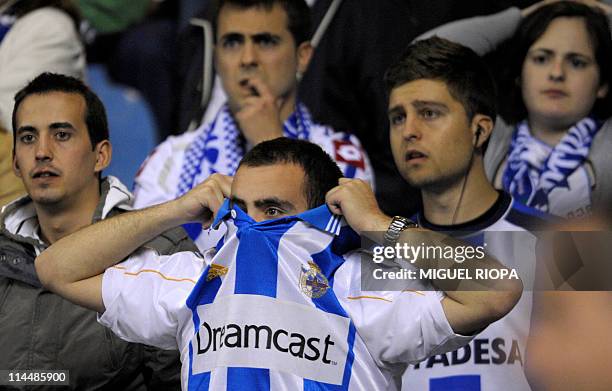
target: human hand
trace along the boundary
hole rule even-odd
[[[340,178],[339,185],[330,190],[326,195],[326,203],[333,213],[343,215],[350,226],[360,235],[364,232],[379,231],[387,231],[392,218],[384,214],[379,208],[373,192],[369,184],[361,179],[356,179]]]
[[[253,95],[248,97],[244,100],[243,105],[235,115],[238,123],[243,134],[249,143],[255,145],[263,141],[272,139],[283,136],[283,127],[280,115],[280,109],[283,103],[283,99],[275,97],[269,87],[260,78],[254,77],[244,81],[253,91]]]
[[[231,186],[234,177],[214,173],[203,182],[175,201],[177,211],[185,222],[201,222],[204,228],[208,228],[212,224],[214,216],[218,211],[225,199],[230,196]]]

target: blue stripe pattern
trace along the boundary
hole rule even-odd
[[[287,217],[258,223],[236,206],[231,207],[227,199],[220,209],[213,226],[217,226],[222,220],[233,216],[233,222],[237,229],[238,246],[235,261],[235,279],[234,294],[258,295],[276,298],[277,293],[278,265],[279,261],[278,256],[279,243],[284,234],[300,220],[307,222],[317,228],[337,235],[324,250],[312,256],[313,261],[317,264],[332,286],[334,274],[345,259],[340,255],[359,247],[359,237],[347,226],[342,226],[341,219],[334,215],[324,206],[303,213],[297,216]],[[271,386],[270,370],[265,368],[227,367],[227,390],[246,390],[269,391]],[[192,310],[194,323],[198,332],[200,321],[197,312],[197,306],[213,303],[223,281],[219,277],[206,282],[207,268],[187,300],[187,306]],[[343,381],[342,385],[333,385],[304,379],[304,390],[348,390],[354,359],[353,347],[356,336],[356,328],[351,321],[347,338],[349,349],[344,369]],[[348,318],[346,312],[334,294],[331,288],[322,297],[311,299],[317,309]],[[193,376],[191,366],[193,355],[190,345],[190,369],[189,390],[208,390],[210,382],[210,372]]]
[[[246,140],[242,134],[227,104],[224,104],[213,121],[204,128],[199,135],[195,137],[185,152],[179,177],[178,187],[176,193],[177,197],[181,196],[197,185],[196,178],[206,178],[212,174],[217,172],[227,175],[234,175],[240,162],[246,151]],[[313,125],[306,106],[298,102],[293,113],[287,119],[283,125],[284,135],[289,138],[300,139],[310,139],[310,129]]]
[[[348,391],[352,370],[352,365],[354,361],[354,344],[356,328],[351,320],[347,339],[348,345],[348,353],[345,365],[342,385],[336,385],[304,379],[304,391],[317,390],[342,391]],[[332,251],[333,241],[332,244],[320,253],[312,255],[312,259],[319,267],[330,283],[330,288],[333,287],[333,276],[337,269],[341,266],[344,261],[343,257]],[[332,288],[328,292],[319,298],[313,298],[312,300],[315,306],[323,311],[346,317],[348,317],[348,315],[334,294]]]
[[[601,126],[594,118],[586,117],[570,128],[567,133],[553,149],[531,135],[528,123],[524,121],[518,124],[512,136],[511,144],[508,153],[508,162],[502,178],[503,188],[509,192],[519,202],[546,212],[549,212],[549,194],[556,188],[565,188],[569,190],[568,177],[579,167],[583,164],[587,157],[594,137]]]
[[[239,245],[236,257],[236,273],[235,294],[246,294],[276,297],[278,266],[278,246],[283,233],[294,224],[284,225],[277,228],[263,224],[259,225],[236,208],[238,215],[235,221],[238,227],[237,235],[239,239]],[[228,390],[251,390],[266,391],[270,390],[270,369],[229,367],[227,374],[227,384]]]
[[[214,300],[221,286],[221,279],[217,278],[209,282],[206,281],[206,278],[200,278],[190,295],[187,299],[186,304],[188,308],[192,310],[195,333],[199,332],[200,320],[197,311],[197,306],[202,305],[211,304]],[[207,372],[194,375],[192,370],[193,356],[193,348],[191,344],[189,346],[189,370],[188,391],[208,391],[209,387],[211,372]],[[207,276],[210,266],[205,269],[203,276]]]
[[[430,384],[429,391],[481,391],[481,386],[480,375],[463,375],[461,376],[452,376],[441,378],[430,379]]]

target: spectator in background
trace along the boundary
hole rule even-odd
[[[75,0],[90,28],[86,34],[88,61],[106,65],[109,75],[113,81],[135,88],[140,92],[149,104],[154,115],[157,131],[157,141],[162,140],[169,129],[174,129],[173,110],[174,70],[176,66],[176,47],[178,23],[176,1],[138,0]]]
[[[23,193],[21,182],[12,173],[10,156],[12,139],[8,131],[11,127],[11,118],[14,94],[24,85],[40,73],[44,71],[56,72],[80,78],[84,78],[85,68],[85,54],[78,32],[78,14],[68,0],[8,0],[0,3],[0,207]]]
[[[79,390],[107,389],[111,390],[178,390],[180,366],[178,352],[164,351],[122,341],[96,323],[97,315],[42,288],[34,269],[34,258],[51,244],[89,224],[129,209],[132,196],[115,177],[100,178],[101,171],[110,163],[111,153],[105,110],[99,99],[79,80],[61,75],[45,73],[36,78],[16,95],[13,132],[15,139],[12,168],[24,183],[28,195],[6,206],[0,215],[0,291],[2,298],[0,316],[0,369],[69,370],[70,389]],[[147,245],[163,253],[195,248],[182,231],[168,232]]]
[[[78,31],[78,12],[68,0],[10,0],[3,5],[0,5],[0,14],[5,28],[0,27],[0,128],[10,129],[14,94],[23,86],[42,72],[54,72],[83,79],[85,74],[85,52]]]
[[[350,131],[359,138],[371,159],[375,174],[377,198],[382,209],[392,215],[411,215],[417,211],[420,199],[419,191],[408,185],[401,177],[394,164],[389,143],[389,130],[383,74],[402,50],[417,36],[432,28],[455,19],[496,12],[516,3],[526,3],[526,1],[488,0],[455,1],[449,0],[405,0],[401,1],[385,0],[369,1],[343,0],[332,21],[315,50],[312,61],[300,84],[299,97],[310,109],[315,121],[328,124],[338,131]],[[315,25],[320,23],[333,0],[317,0],[312,7]]]
[[[505,191],[497,191],[487,180],[483,163],[486,146],[493,130],[496,113],[494,80],[483,60],[470,49],[441,38],[434,37],[411,44],[396,63],[389,68],[385,77],[389,93],[390,140],[394,158],[399,171],[408,183],[421,191],[423,206],[412,223],[398,217],[405,227],[414,225],[460,238],[474,246],[481,246],[486,253],[499,259],[520,276],[528,290],[532,288],[536,265],[536,237],[530,230],[541,221],[535,212],[519,206]],[[406,370],[403,380],[403,390],[500,390],[512,383],[512,390],[530,391],[522,366],[529,330],[531,307],[531,292],[524,292],[516,307],[502,319],[490,325],[469,345],[456,352],[436,355]],[[484,363],[479,352],[490,347],[501,357]],[[370,208],[361,207],[362,215]],[[465,261],[478,264],[478,260]]]
[[[555,215],[572,218],[589,215],[594,207],[609,210],[612,206],[612,161],[608,152],[612,146],[612,95],[609,91],[612,72],[612,43],[608,18],[612,12],[612,7],[597,1],[571,2],[554,2],[544,1],[521,11],[515,7],[494,16],[464,20],[430,31],[426,36],[439,35],[471,47],[481,54],[491,52],[505,40],[511,38],[510,48],[499,53],[504,64],[500,90],[510,92],[502,95],[500,114],[504,120],[498,120],[485,160],[488,176],[497,187],[507,190],[521,203]]]
[[[74,0],[83,16],[94,30],[96,35],[106,35],[119,33],[127,29],[131,26],[142,21],[153,8],[156,2],[151,0],[132,0],[128,2],[117,0]]]
[[[311,56],[312,49],[308,41],[310,20],[308,7],[303,0],[280,1],[276,0],[245,1],[229,0],[220,2],[215,19],[217,40],[215,51],[217,69],[229,100],[221,109],[212,123],[205,124],[196,130],[177,137],[171,136],[156,149],[144,164],[135,180],[135,207],[139,208],[171,200],[182,195],[214,173],[233,175],[243,154],[261,141],[282,136],[309,140],[321,146],[338,163],[346,177],[361,178],[373,182],[370,164],[356,137],[348,134],[335,132],[330,128],[313,123],[306,106],[296,100],[297,74],[304,72]],[[197,226],[190,232],[193,238],[202,237],[197,243],[203,249],[211,247],[213,243],[202,234],[201,227]]]

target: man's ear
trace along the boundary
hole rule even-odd
[[[297,72],[299,75],[303,75],[307,69],[313,54],[313,48],[310,41],[305,41],[300,44],[297,49]]]
[[[608,83],[605,83],[598,88],[596,95],[597,98],[601,99],[606,97],[609,91],[609,88]]]
[[[96,158],[95,172],[98,173],[102,171],[107,168],[111,161],[112,155],[112,146],[109,140],[103,140],[98,143],[95,148]]]
[[[473,144],[475,148],[480,148],[490,138],[492,131],[494,127],[494,123],[493,119],[489,116],[482,114],[475,114],[472,120],[471,125],[471,129],[473,136]]]
[[[21,178],[22,176],[17,159],[15,153],[13,153],[12,162],[12,166],[14,174],[18,177]]]

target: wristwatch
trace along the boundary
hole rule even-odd
[[[400,216],[394,216],[387,230],[384,235],[384,246],[394,246],[397,242],[402,231],[409,228],[418,228],[418,224],[410,219]]]

